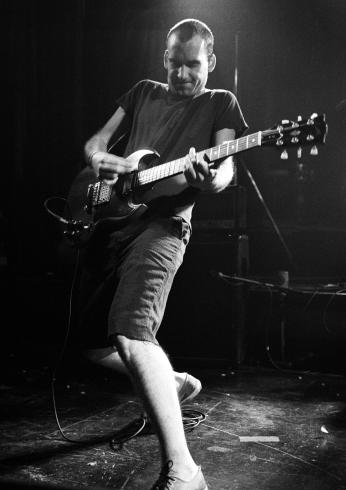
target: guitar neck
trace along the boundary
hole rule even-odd
[[[256,147],[261,146],[262,140],[262,131],[254,133],[235,140],[227,141],[214,147],[198,152],[197,157],[202,158],[205,154],[210,162],[226,158],[230,156],[250,149]],[[147,185],[166,178],[183,173],[186,167],[186,156],[148,169],[142,170],[137,172],[137,177],[135,186],[140,186]]]

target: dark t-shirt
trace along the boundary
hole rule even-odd
[[[162,157],[160,164],[182,157],[188,153],[191,147],[195,147],[198,152],[213,146],[213,136],[217,131],[225,128],[234,129],[238,139],[248,127],[245,121],[237,100],[231,92],[224,90],[207,90],[196,98],[178,99],[168,92],[168,85],[149,80],[144,80],[139,82],[125,94],[116,101],[125,111],[130,120],[130,132],[124,156],[128,156],[138,150],[148,148],[156,150]],[[175,214],[179,214],[189,220],[191,216],[192,205],[190,192],[190,198],[183,200],[175,210]]]

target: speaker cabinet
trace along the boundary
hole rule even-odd
[[[229,233],[220,233],[218,238],[207,237],[205,233],[197,232],[193,234],[187,249],[184,262],[177,274],[169,297],[165,315],[159,333],[158,339],[171,356],[208,359],[229,359],[239,362],[241,357],[241,339],[240,334],[244,323],[242,297],[239,287],[226,283],[218,277],[217,273],[222,272],[226,274],[236,273],[240,263],[246,264],[247,237],[233,236]]]

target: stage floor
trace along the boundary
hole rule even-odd
[[[201,464],[210,490],[249,489],[263,490],[292,489],[346,489],[346,380],[343,376],[288,371],[246,366],[235,369],[231,366],[212,366],[204,367],[180,360],[175,366],[179,371],[187,370],[202,380],[204,390],[188,408],[207,416],[187,437],[189,446],[197,463]],[[57,415],[64,435],[78,443],[65,441],[58,428],[53,409],[51,386],[51,369],[47,366],[21,366],[12,358],[12,366],[3,377],[1,388],[2,401],[0,482],[3,488],[85,488],[111,488],[115,490],[140,490],[149,489],[158,476],[160,465],[158,446],[155,436],[146,430],[122,445],[111,446],[110,440],[129,424],[132,432],[141,414],[141,407],[126,378],[111,375],[102,369],[83,363],[69,363],[58,372],[55,388]]]

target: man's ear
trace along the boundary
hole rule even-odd
[[[168,67],[168,52],[169,51],[165,50],[164,55],[164,68],[167,69]]]
[[[216,65],[216,57],[214,53],[208,57],[208,72],[212,72],[214,69]]]

